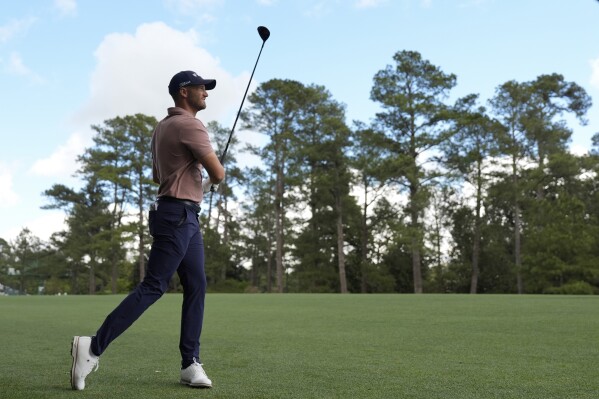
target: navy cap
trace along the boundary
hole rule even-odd
[[[212,90],[216,85],[216,80],[212,79],[204,79],[193,71],[181,71],[173,76],[169,84],[168,88],[170,93],[172,94],[178,91],[182,87],[193,85],[204,85],[207,90]]]

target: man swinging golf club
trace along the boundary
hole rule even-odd
[[[173,76],[169,85],[169,92],[175,103],[175,107],[169,108],[167,117],[160,122],[154,131],[152,140],[153,178],[159,185],[158,198],[149,213],[150,232],[154,239],[144,280],[107,317],[95,336],[74,336],[72,344],[71,387],[79,391],[85,388],[85,377],[98,367],[99,357],[113,340],[125,331],[144,311],[164,294],[172,276],[176,270],[184,290],[179,347],[182,359],[180,383],[195,387],[212,388],[212,382],[207,376],[200,361],[200,336],[202,328],[206,287],[203,240],[199,227],[198,216],[203,194],[215,191],[217,186],[224,178],[223,162],[265,42],[270,36],[270,32],[265,26],[258,26],[258,31],[262,44],[224,151],[219,159],[213,150],[203,123],[195,118],[197,112],[206,108],[207,91],[215,88],[216,80],[204,79],[192,71],[182,71]],[[203,180],[201,170],[203,166],[210,178]]]
[[[159,185],[158,196],[149,213],[149,227],[153,240],[145,278],[107,317],[95,336],[74,336],[71,351],[73,359],[71,373],[71,387],[76,390],[84,390],[86,377],[98,367],[99,359],[110,343],[125,331],[142,313],[165,293],[172,275],[177,271],[183,288],[183,299],[179,348],[182,360],[180,382],[189,386],[208,388],[212,387],[212,382],[205,373],[200,360],[200,337],[202,329],[206,288],[203,239],[199,227],[198,216],[204,192],[208,192],[224,179],[224,169],[212,147],[205,127],[201,121],[195,118],[197,113],[205,108],[209,90],[215,89],[216,80],[204,79],[192,71],[182,71],[173,76],[168,87],[176,106],[168,108],[168,114],[156,127],[152,137],[153,179]],[[202,168],[206,169],[209,179],[202,179]]]

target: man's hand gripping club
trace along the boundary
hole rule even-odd
[[[211,183],[213,182],[209,179],[211,178],[206,178],[202,183],[202,187],[204,194],[208,193],[209,192],[216,192],[218,189],[219,185],[217,184]]]

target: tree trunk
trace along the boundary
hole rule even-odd
[[[269,245],[269,250],[267,254],[267,292],[272,292],[272,278],[273,280],[272,271],[272,250],[271,252],[270,247]],[[269,244],[271,244],[270,241]]]
[[[512,160],[512,178],[514,189],[514,252],[516,273],[517,285],[517,294],[523,294],[523,285],[521,271],[521,223],[519,199],[519,192],[517,172],[517,166],[515,156]]]
[[[477,220],[474,222],[476,223],[474,231],[473,243],[472,266],[472,270],[470,292],[472,294],[476,294],[478,289],[479,267],[480,245],[480,229],[478,224],[478,220],[479,216],[477,214]]]
[[[417,200],[418,201],[417,195],[419,191],[418,184],[413,182],[410,185],[410,213],[411,221],[410,225],[411,229],[411,242],[412,262],[414,293],[423,293],[423,287],[421,267],[421,254],[420,250],[421,246],[420,238],[419,217]]]
[[[223,213],[223,245],[228,248],[229,243],[228,216],[229,218],[228,209],[228,201],[226,195],[223,195],[224,208]],[[222,281],[226,281],[227,262],[223,262],[221,273],[221,277]]]
[[[95,285],[96,287],[95,278],[95,273],[93,263],[93,261],[89,261],[89,294],[94,296],[95,292]]]
[[[273,253],[272,248],[273,244],[272,239],[272,234],[269,232],[267,235],[267,243],[266,247],[267,267],[266,275],[267,283],[267,291],[268,293],[272,292],[272,280],[273,282],[272,267]],[[268,219],[268,225],[272,227],[272,221],[269,215]]]
[[[482,201],[482,180],[481,163],[479,160],[477,171],[477,192],[476,197],[475,220],[473,236],[472,270],[470,292],[472,294],[476,294],[478,289],[479,268],[480,246],[480,225]]]
[[[418,217],[418,213],[413,202],[414,200],[412,196],[411,223],[411,232],[412,236],[411,241],[412,263],[413,274],[414,292],[418,294],[423,292],[422,276],[421,269],[421,261],[420,244],[418,223],[419,223]]]
[[[518,294],[523,294],[524,292],[522,277],[521,252],[521,238],[520,227],[521,223],[520,212],[520,208],[517,202],[514,207],[514,225],[514,239],[515,247],[514,251],[517,282],[517,290]]]
[[[72,272],[71,281],[71,292],[76,294],[80,294],[78,282],[78,274],[77,269],[75,265],[71,266],[71,274]]]
[[[412,237],[412,263],[414,279],[414,293],[423,293],[422,279],[421,268],[421,256],[419,247],[419,243],[416,237]]]
[[[145,250],[144,229],[144,214],[142,194],[141,179],[140,180],[139,196],[138,205],[139,212],[138,216],[139,226],[138,232],[139,240],[139,257],[138,261],[139,269],[139,273],[140,283],[145,277],[145,258],[144,254]]]
[[[144,254],[145,248],[145,243],[144,236],[143,232],[139,232],[139,257],[138,261],[139,269],[139,273],[140,283],[145,277],[145,258]]]
[[[278,165],[277,170],[276,186],[275,205],[275,216],[276,252],[276,264],[277,286],[277,290],[279,293],[283,293],[283,247],[284,243],[283,222],[284,218],[283,195],[284,191],[283,186],[283,169],[282,165]]]
[[[338,264],[340,284],[340,293],[348,293],[345,265],[344,242],[343,215],[343,210],[342,203],[340,195],[337,194],[335,200],[336,200],[337,216],[337,240],[338,260]]]
[[[360,261],[361,283],[361,292],[366,294],[367,290],[367,266],[368,256],[367,252],[368,248],[368,242],[367,219],[367,210],[368,204],[367,202],[368,186],[365,178],[364,181],[364,201],[362,213],[361,228],[361,257]]]
[[[116,294],[117,292],[118,271],[118,267],[116,261],[115,260],[112,264],[111,283],[111,290],[112,294]]]
[[[257,281],[256,265],[258,264],[258,252],[259,254],[258,248],[256,244],[256,238],[255,240],[256,230],[254,226],[254,238],[251,242],[251,249],[252,247],[251,256],[251,266],[249,271],[250,273],[250,282],[252,287],[256,287],[258,286]]]

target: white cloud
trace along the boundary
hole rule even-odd
[[[599,58],[590,61],[591,69],[591,74],[590,83],[594,88],[599,89]]]
[[[249,78],[249,72],[245,72],[236,77],[232,76],[221,67],[218,59],[197,45],[198,39],[196,32],[192,30],[185,32],[176,30],[162,23],[152,23],[140,25],[134,34],[114,33],[106,36],[95,52],[97,63],[91,77],[89,100],[73,115],[73,120],[78,130],[69,139],[67,143],[60,146],[46,158],[36,161],[30,169],[30,173],[41,176],[54,176],[58,177],[71,176],[79,167],[76,161],[77,156],[81,155],[86,147],[92,145],[91,138],[93,133],[89,126],[100,124],[104,121],[115,117],[141,113],[161,119],[166,115],[166,109],[173,105],[167,87],[172,75],[182,70],[194,70],[205,78],[213,78],[217,80],[216,90],[210,91],[207,101],[208,108],[200,112],[197,117],[206,123],[212,120],[216,120],[226,127],[231,125]]]
[[[72,16],[76,15],[77,11],[77,4],[76,0],[54,0],[54,5],[59,11],[63,16]]]
[[[458,4],[459,9],[460,8],[468,8],[472,7],[477,8],[481,7],[493,2],[493,0],[467,0]]]
[[[172,100],[169,96],[167,86],[172,76],[182,70],[193,70],[205,78],[213,78],[217,80],[216,89],[210,92],[207,101],[207,109],[199,113],[197,117],[206,123],[211,120],[217,120],[225,126],[233,121],[224,120],[242,97],[249,75],[248,71],[234,78],[220,66],[219,60],[204,49],[198,46],[198,37],[194,30],[184,32],[175,30],[162,22],[139,25],[135,34],[115,33],[106,36],[95,52],[97,64],[91,78],[90,99],[75,115],[75,121],[78,125],[87,127],[115,117],[140,113],[153,116],[160,119],[166,115],[166,108],[172,106]]]
[[[10,21],[7,25],[0,26],[0,43],[4,43],[8,41],[13,37],[20,33],[26,31],[29,27],[33,25],[37,18],[31,17],[15,20]]]
[[[356,8],[373,8],[377,7],[386,2],[386,0],[357,0],[354,4]]]
[[[13,206],[18,202],[19,196],[14,192],[13,187],[13,177],[12,173],[8,168],[1,164],[0,165],[0,208],[5,207]]]
[[[165,4],[169,7],[180,13],[185,14],[198,9],[205,9],[211,7],[220,6],[224,4],[224,0],[165,0]]]
[[[588,154],[590,150],[582,145],[576,144],[572,144],[570,147],[569,152],[574,155],[579,156],[583,156]]]
[[[308,8],[304,11],[304,15],[311,18],[319,18],[323,17],[331,12],[330,3],[322,2],[321,2],[313,4],[310,8]]]
[[[257,3],[260,5],[267,6],[271,6],[275,4],[276,2],[276,0],[257,0]]]
[[[57,231],[66,230],[65,213],[60,210],[45,210],[43,216],[30,220],[17,226],[10,227],[0,231],[0,237],[1,237],[7,240],[13,240],[26,228],[30,230],[33,235],[44,241],[48,241],[51,235]]]
[[[425,8],[431,8],[432,6],[432,0],[421,0],[421,6]]]
[[[9,62],[7,68],[12,72],[19,75],[26,75],[31,73],[31,71],[24,64],[21,57],[18,53],[14,52],[10,55]]]
[[[35,175],[50,177],[48,176],[59,177],[70,176],[78,169],[78,165],[76,161],[77,156],[82,155],[86,146],[90,145],[84,136],[78,133],[74,133],[68,140],[67,143],[61,146],[47,158],[36,161],[31,167],[30,172]]]
[[[5,65],[4,69],[11,74],[20,76],[25,77],[29,79],[31,83],[36,84],[42,83],[43,79],[37,74],[27,67],[24,63],[19,53],[13,52],[9,57],[8,61]]]

